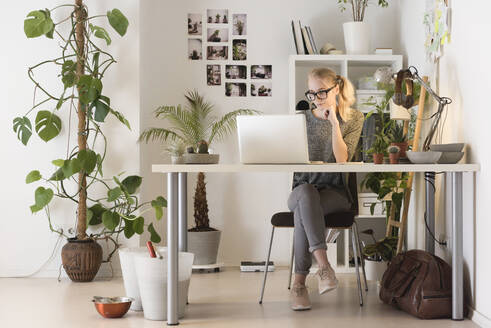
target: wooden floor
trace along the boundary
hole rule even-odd
[[[307,284],[311,295],[312,307],[311,311],[295,312],[289,309],[287,282],[287,270],[281,268],[269,275],[263,305],[258,305],[262,273],[241,273],[235,268],[226,268],[219,273],[193,274],[190,287],[189,302],[185,318],[181,320],[180,326],[189,327],[245,327],[249,328],[262,327],[334,327],[338,328],[351,327],[375,328],[404,327],[479,327],[469,319],[459,322],[448,320],[421,320],[379,302],[376,292],[376,286],[372,283],[363,307],[359,306],[355,280],[352,274],[337,275],[340,281],[339,289],[319,297],[317,290],[315,277],[309,277]],[[68,280],[63,280],[59,283],[54,279],[30,279],[0,279],[0,328],[37,327],[63,328],[80,327],[86,328],[166,327],[166,322],[145,320],[142,312],[130,312],[120,319],[105,319],[97,313],[91,301],[92,295],[117,296],[124,295],[124,288],[121,278],[87,283],[73,283]]]

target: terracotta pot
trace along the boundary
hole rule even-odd
[[[381,164],[383,163],[384,155],[383,153],[374,153],[373,156],[373,160],[374,164]]]
[[[401,143],[394,143],[394,142],[389,145],[394,146],[398,146],[400,150],[399,153],[399,158],[405,158],[407,157],[406,152],[408,147],[408,143],[407,142]]]
[[[75,238],[69,238],[67,243],[63,246],[61,254],[63,267],[71,280],[75,282],[89,282],[93,280],[99,270],[102,260],[102,247],[95,241],[91,239],[82,240],[78,240]]]
[[[390,164],[398,164],[399,162],[399,153],[389,153],[389,158]]]

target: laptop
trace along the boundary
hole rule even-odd
[[[240,157],[240,162],[244,164],[305,164],[309,163],[307,134],[305,116],[300,114],[290,115],[270,115],[248,116],[237,116],[237,127]]]

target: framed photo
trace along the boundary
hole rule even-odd
[[[252,65],[251,68],[251,79],[271,79],[272,77],[272,65]]]
[[[246,35],[247,33],[247,14],[233,14],[233,35]]]
[[[233,41],[233,60],[246,60],[247,58],[247,40],[243,39],[236,39],[234,40]]]
[[[228,46],[208,46],[207,49],[207,59],[210,60],[227,60],[228,58]]]
[[[229,20],[228,9],[208,9],[207,12],[207,23],[210,24],[228,24]]]
[[[270,82],[254,82],[256,83],[251,83],[251,96],[267,97],[271,97],[272,95],[272,83]]]
[[[227,28],[208,28],[207,31],[207,41],[210,42],[228,42],[229,40],[229,29]]]
[[[225,95],[229,97],[245,97],[246,95],[246,83],[242,83],[226,82],[225,85]]]
[[[221,85],[221,66],[219,65],[207,65],[207,84],[211,86]]]
[[[226,79],[246,79],[247,77],[247,66],[245,65],[226,65],[225,71],[225,75]]]
[[[202,58],[202,43],[201,39],[188,39],[188,59],[193,60],[201,60]]]
[[[200,14],[188,14],[188,35],[193,36],[191,35],[201,36],[202,34],[202,15]]]

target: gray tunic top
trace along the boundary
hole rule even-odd
[[[331,123],[327,120],[323,120],[316,118],[310,109],[305,111],[307,129],[309,161],[319,161],[335,163],[336,161],[333,151],[332,142],[332,128]],[[301,184],[308,183],[313,185],[319,190],[326,188],[348,189],[343,180],[343,174],[339,173],[305,172],[295,172],[293,178],[293,184],[292,189]],[[350,117],[345,123],[337,113],[340,128],[343,139],[347,147],[348,155],[347,161],[351,160],[357,147],[363,126],[364,116],[359,110],[352,109]]]

